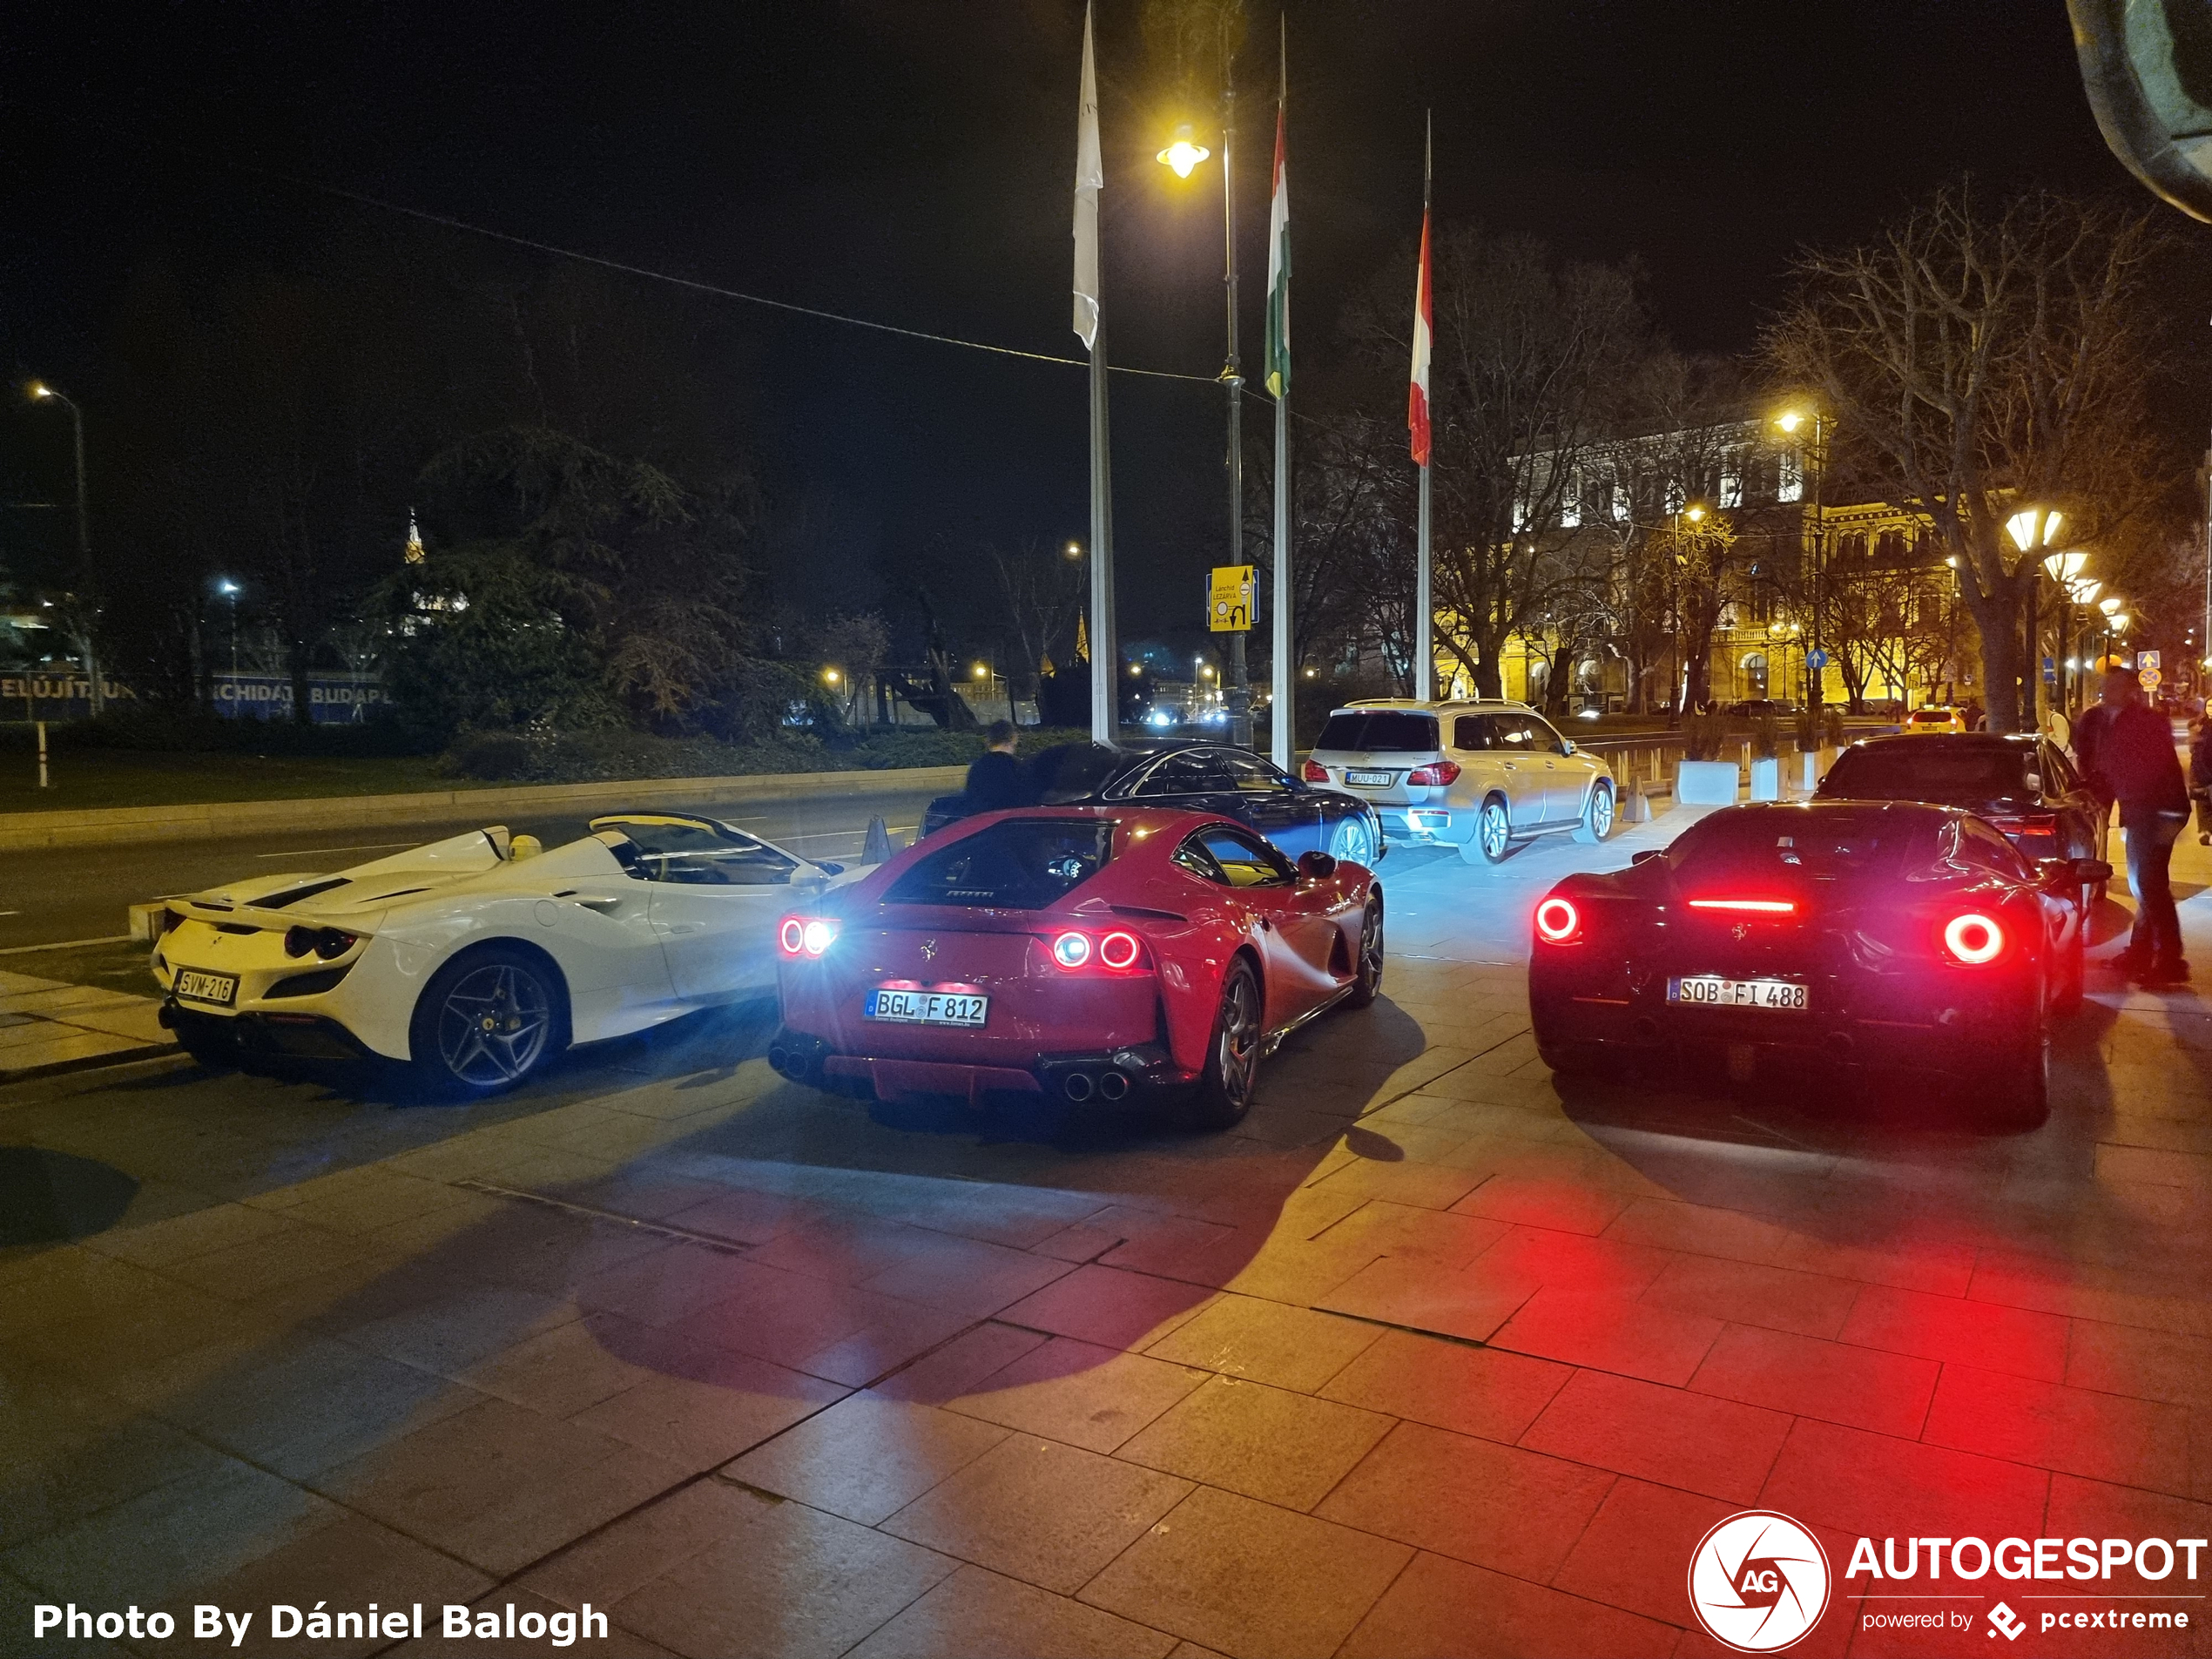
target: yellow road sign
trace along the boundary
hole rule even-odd
[[[1212,568],[1208,590],[1208,620],[1211,631],[1247,631],[1251,628],[1255,566],[1249,564]]]

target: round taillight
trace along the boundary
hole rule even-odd
[[[317,935],[316,929],[302,926],[294,926],[287,930],[284,941],[284,948],[287,956],[295,958],[306,955],[315,948]]]
[[[320,960],[334,961],[352,948],[358,936],[334,928],[323,928],[315,934],[314,951]]]
[[[1124,969],[1136,966],[1141,953],[1141,945],[1134,934],[1125,932],[1116,932],[1107,934],[1099,945],[1099,959],[1103,965],[1110,968]]]
[[[1079,968],[1089,960],[1091,945],[1088,937],[1081,933],[1069,932],[1056,936],[1051,944],[1051,953],[1057,964],[1067,968]]]
[[[819,956],[827,949],[836,936],[835,926],[828,921],[818,920],[806,921],[803,927],[803,942],[806,954],[813,956]]]
[[[795,956],[800,954],[805,946],[805,928],[799,918],[791,917],[784,920],[780,925],[779,934],[779,944],[785,954]]]
[[[1544,900],[1536,909],[1534,921],[1537,933],[1547,942],[1563,942],[1574,937],[1579,927],[1579,914],[1575,906],[1568,900],[1555,896]]]
[[[2000,956],[2005,947],[2005,934],[2000,924],[1993,918],[1976,913],[1968,913],[1952,918],[1944,927],[1943,938],[1946,948],[1958,961],[1971,965],[1984,965]]]

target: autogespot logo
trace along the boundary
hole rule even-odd
[[[1702,1625],[1716,1641],[1743,1652],[1766,1653],[1786,1649],[1811,1632],[1826,1609],[1831,1572],[1823,1548],[1806,1528],[1791,1518],[1775,1512],[1750,1511],[1733,1515],[1709,1530],[1694,1552],[1689,1572],[1689,1598]]]

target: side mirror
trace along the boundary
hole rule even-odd
[[[1577,745],[1573,740],[1562,738],[1562,752],[1564,755],[1572,756],[1578,752]]]
[[[1297,867],[1299,876],[1304,880],[1318,880],[1332,878],[1338,868],[1338,860],[1330,854],[1318,851],[1308,851],[1299,857]]]
[[[2073,881],[2083,886],[2108,881],[2114,875],[2113,867],[2107,861],[2089,859],[2077,859],[2068,861],[2069,873]]]

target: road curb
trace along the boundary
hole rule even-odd
[[[475,818],[489,823],[507,813],[595,806],[614,809],[715,805],[764,799],[840,799],[959,788],[967,774],[964,765],[934,767],[612,781],[347,797],[0,814],[0,852],[212,840],[261,832],[357,828],[384,824]]]
[[[185,1053],[174,1041],[50,1062],[17,1070],[0,1070],[0,1089],[18,1083],[146,1061]]]

